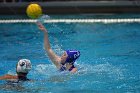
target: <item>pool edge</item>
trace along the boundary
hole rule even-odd
[[[43,10],[44,13],[51,14],[74,14],[91,13],[140,13],[140,1],[64,1],[59,2],[53,1],[55,2],[34,2],[40,4],[42,6]],[[0,3],[0,12],[1,16],[3,14],[24,14],[26,13],[26,9],[27,5],[31,3],[27,2],[21,2],[23,3],[18,2],[16,3]]]

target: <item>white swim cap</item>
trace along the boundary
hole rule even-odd
[[[30,60],[26,59],[22,59],[18,61],[20,62],[17,63],[17,65],[16,71],[19,73],[20,72],[24,73],[28,73],[31,69],[32,68]]]

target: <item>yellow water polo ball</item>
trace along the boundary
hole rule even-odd
[[[42,7],[41,9],[40,5],[36,4],[32,4],[28,5],[28,6],[26,10],[26,14],[27,12],[28,17],[35,19],[40,17],[42,14]]]

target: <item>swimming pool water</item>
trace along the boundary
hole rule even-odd
[[[48,29],[50,42],[52,47],[58,55],[62,54],[64,50],[69,49],[76,49],[81,51],[81,57],[77,60],[76,65],[79,71],[75,74],[63,73],[59,73],[55,67],[50,61],[46,55],[43,46],[43,32],[39,31],[36,25],[28,23],[23,23],[19,24],[15,23],[16,24],[0,24],[0,61],[1,59],[0,66],[0,75],[3,75],[7,73],[15,74],[15,69],[17,61],[22,58],[29,58],[32,62],[33,68],[29,74],[29,78],[34,80],[34,82],[24,82],[22,86],[13,88],[7,88],[4,81],[0,81],[0,92],[8,92],[12,93],[14,92],[18,92],[49,93],[140,93],[140,73],[139,71],[140,67],[140,41],[139,43],[140,37],[140,23],[111,23],[107,24],[103,23],[54,23],[45,24],[45,27]],[[71,16],[71,18],[77,18],[78,15],[74,16]],[[102,15],[102,18],[107,17]],[[140,17],[140,15],[137,15],[137,18]],[[119,15],[120,19],[122,17]],[[111,16],[114,17],[114,15]]]

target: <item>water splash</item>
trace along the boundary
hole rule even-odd
[[[44,23],[46,22],[44,21],[50,19],[50,16],[46,15],[42,15],[41,17],[37,19],[37,22],[39,22],[43,24]]]
[[[114,66],[108,63],[104,63],[106,64],[101,64],[91,65],[85,64],[77,65],[79,69],[78,74],[81,75],[86,75],[91,74],[98,77],[104,77],[109,78],[115,80],[122,79],[126,78],[124,76],[125,69],[123,68]]]
[[[69,76],[70,73],[68,71],[60,72],[58,70],[54,65],[48,64],[41,64],[37,65],[34,69],[33,74],[36,75],[32,77],[38,77],[38,78],[37,79],[41,81],[45,81],[44,80],[48,82],[64,82],[68,80],[69,80],[70,77]],[[39,77],[37,76],[41,76]]]
[[[46,23],[46,20],[48,20],[52,18],[49,15],[42,15],[40,18],[37,19],[37,22],[43,23],[42,24]],[[63,30],[54,23],[51,24],[52,28],[55,28],[55,30],[58,30],[59,32],[63,32]],[[53,30],[54,30],[54,29]]]

